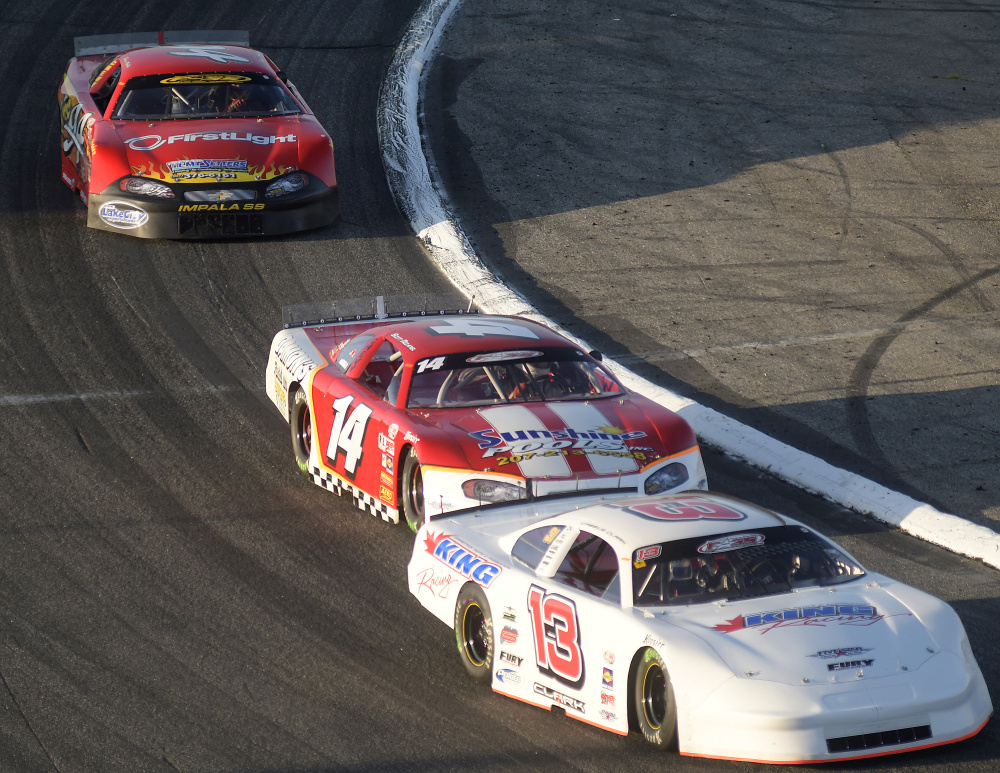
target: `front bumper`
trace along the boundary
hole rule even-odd
[[[978,733],[992,714],[992,702],[980,671],[950,653],[939,653],[917,670],[856,683],[792,685],[736,677],[724,684],[692,711],[678,716],[679,746],[681,755],[758,762],[791,764],[864,758],[904,752],[960,741]]]
[[[90,196],[88,203],[88,227],[144,238],[173,239],[197,239],[266,236],[283,234],[326,226],[336,222],[340,216],[338,187],[329,187],[313,177],[309,186],[299,193],[272,200],[264,198],[264,186],[259,184],[255,199],[227,199],[228,188],[219,185],[184,187],[184,191],[210,194],[219,200],[188,202],[183,196],[168,200],[136,196],[120,190],[117,182],[100,194]],[[246,184],[232,184],[231,188],[245,190],[252,187]]]

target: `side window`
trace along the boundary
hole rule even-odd
[[[562,531],[563,527],[550,525],[531,530],[520,537],[515,544],[512,550],[512,557],[532,569],[536,569],[555,538]]]
[[[383,341],[372,356],[358,380],[367,388],[381,397],[386,397],[394,378],[402,372],[402,355],[389,341]],[[397,393],[399,380],[397,377],[395,390]]]
[[[555,581],[597,596],[605,596],[605,592],[610,590],[618,574],[618,560],[614,549],[607,543],[598,537],[582,530],[553,577]]]
[[[101,86],[92,95],[102,115],[106,112],[111,97],[119,80],[121,73],[120,64]]]
[[[368,334],[363,334],[347,341],[337,354],[336,363],[337,367],[344,373],[348,371],[357,359],[363,355],[368,345],[374,339],[374,335]]]

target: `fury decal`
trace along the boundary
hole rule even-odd
[[[576,607],[572,600],[557,594],[547,594],[543,588],[533,585],[529,589],[527,601],[531,619],[536,662],[540,671],[549,675],[573,688],[581,687],[584,680],[584,662],[580,644],[580,631]]]

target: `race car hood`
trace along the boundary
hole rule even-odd
[[[817,588],[780,596],[745,600],[737,603],[695,605],[666,615],[669,622],[696,635],[715,651],[738,677],[785,683],[791,685],[850,682],[916,670],[940,649],[913,611],[884,589],[854,583],[837,589]]]
[[[267,180],[301,168],[306,148],[329,143],[317,122],[309,117],[287,116],[262,120],[257,118],[150,122],[120,121],[115,123],[116,130],[124,145],[128,162],[134,174],[168,182],[203,182],[213,180],[232,182]]]
[[[454,409],[427,411],[423,417],[459,446],[471,469],[519,474],[527,478],[594,477],[604,475],[632,474],[661,458],[690,449],[696,442],[688,425],[673,413],[665,412],[663,416],[649,417],[627,399],[602,399],[589,401],[570,401],[492,406],[461,411]]]

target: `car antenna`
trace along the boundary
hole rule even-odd
[[[470,298],[469,305],[468,305],[466,313],[470,313],[472,308],[475,296],[474,293]]]

